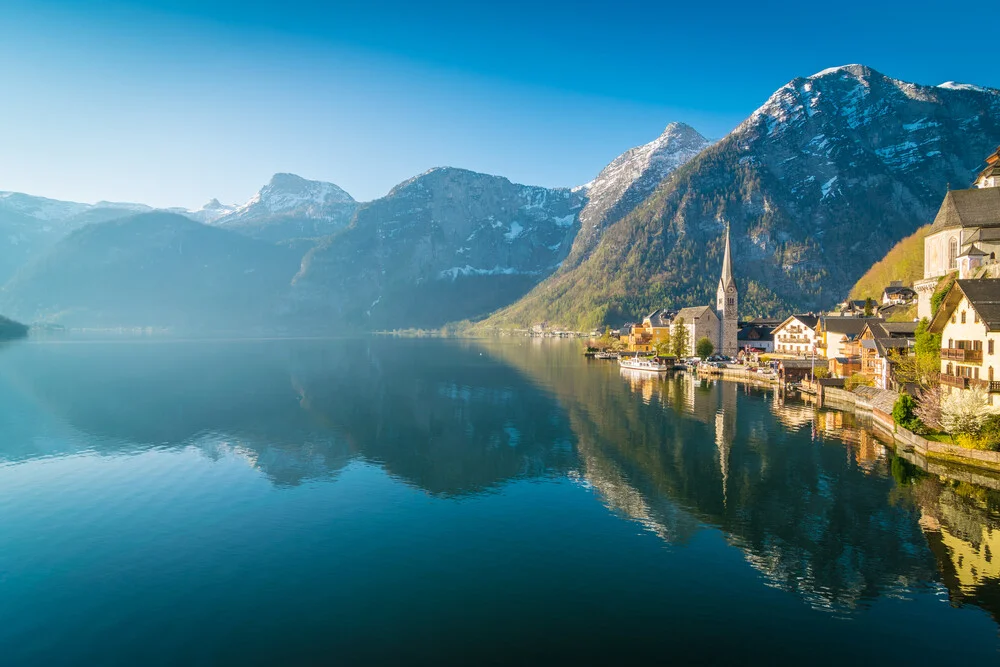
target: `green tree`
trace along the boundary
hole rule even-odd
[[[859,373],[855,373],[845,380],[845,388],[847,391],[851,391],[856,388],[862,386],[873,386],[873,381],[870,379]]]
[[[911,431],[922,431],[922,425],[919,419],[916,415],[916,410],[918,406],[917,402],[911,395],[903,393],[897,398],[892,411],[893,420],[895,424]]]
[[[695,347],[696,355],[702,359],[704,359],[712,355],[714,351],[714,346],[711,340],[707,337],[702,337],[697,342]]]
[[[875,302],[871,297],[866,297],[865,301],[864,312],[864,318],[872,317],[874,312]]]
[[[676,357],[680,359],[688,355],[689,349],[688,333],[685,325],[685,321],[683,317],[678,317],[674,322],[674,329],[672,337],[673,347],[673,352]]]

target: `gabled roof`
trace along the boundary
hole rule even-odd
[[[948,191],[931,227],[929,235],[946,229],[955,228],[1000,227],[1000,188],[974,188],[970,189]]]
[[[930,326],[930,330],[935,333],[941,333],[963,296],[967,298],[981,319],[986,325],[989,331],[1000,331],[1000,279],[957,279],[945,296]]]
[[[657,309],[650,313],[644,320],[644,322],[649,321],[651,326],[656,327],[669,327],[676,313],[677,312],[666,309]]]
[[[916,294],[915,290],[909,287],[901,286],[889,286],[885,288],[883,293],[888,295],[899,294]]]
[[[748,324],[740,328],[737,333],[737,339],[743,341],[750,341],[770,339],[773,335],[774,327],[751,324]]]
[[[842,317],[829,316],[821,318],[821,326],[823,330],[829,333],[836,333],[843,334],[851,338],[861,333],[868,322],[879,322],[882,320],[877,318]]]
[[[714,309],[710,306],[692,306],[684,308],[677,312],[675,319],[683,317],[687,323],[706,314],[706,311],[714,315]]]
[[[815,330],[820,317],[813,315],[792,315],[787,318],[778,325],[774,330],[776,332],[784,327],[794,320],[802,324],[811,329]]]
[[[976,257],[980,257],[988,255],[976,246],[972,244],[969,248],[958,255],[960,257],[965,256]]]

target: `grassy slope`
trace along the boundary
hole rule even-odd
[[[879,300],[885,287],[893,280],[901,280],[907,287],[923,277],[924,241],[931,225],[925,225],[909,236],[898,242],[883,259],[876,263],[859,279],[850,292],[851,298],[858,299],[869,297]]]

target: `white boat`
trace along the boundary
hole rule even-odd
[[[657,357],[647,358],[649,357],[620,357],[619,364],[622,369],[650,372],[666,372],[670,368],[664,359]]]

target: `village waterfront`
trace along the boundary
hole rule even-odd
[[[924,471],[852,413],[820,408],[791,392],[682,374],[640,374],[581,356],[579,341],[519,338],[476,340],[375,338],[301,341],[28,340],[0,349],[0,641],[4,665],[289,663],[325,655],[343,664],[447,664],[660,661],[701,664],[768,661],[772,664],[936,663],[956,657],[991,664],[1000,658],[1000,483],[987,473],[940,465]]]

